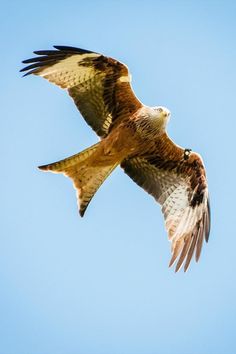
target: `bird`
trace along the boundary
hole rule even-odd
[[[188,148],[183,148],[174,143],[168,135],[166,129],[171,113],[165,106],[150,107],[145,105],[136,97],[131,85],[131,76],[126,65],[115,59],[93,51],[73,47],[56,45],[53,50],[42,50],[34,51],[35,57],[23,61],[26,66],[20,70],[26,76],[31,74],[43,77],[68,92],[83,117],[100,138],[100,141],[81,152],[56,162],[40,166],[40,170],[63,174],[71,179],[76,190],[79,213],[83,216],[93,196],[105,180],[118,165],[131,179],[153,197],[160,204],[163,215],[168,238],[171,243],[171,258],[168,266],[175,264],[176,273],[183,266],[186,273],[194,254],[196,262],[199,260],[204,239],[208,242],[210,230],[210,205],[207,179],[204,164],[200,155]]]

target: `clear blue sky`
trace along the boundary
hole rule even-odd
[[[0,296],[0,354],[232,354],[236,352],[235,330],[236,326],[235,203],[235,170],[236,25],[236,1],[26,1],[1,2],[1,116],[0,123],[1,179]],[[76,153],[97,141],[96,135],[86,124],[65,92],[38,77],[21,78],[19,71],[22,59],[31,58],[33,50],[50,49],[53,44],[77,46],[110,55],[126,63],[132,72],[134,90],[142,102],[148,105],[165,105],[173,112],[168,128],[169,135],[179,145],[192,148],[203,156],[207,170],[212,208],[212,228],[209,244],[205,244],[200,262],[192,264],[187,274],[177,273],[167,267],[170,255],[170,249],[159,207],[152,198],[130,180],[121,170],[117,169],[101,188],[91,203],[83,220],[78,216],[75,194],[70,181],[62,176],[42,173],[35,167]]]

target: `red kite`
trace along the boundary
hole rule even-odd
[[[54,46],[55,50],[34,51],[37,57],[23,61],[27,66],[20,71],[26,71],[26,75],[32,74],[40,76],[68,91],[85,120],[101,138],[100,142],[77,154],[60,161],[39,167],[41,170],[64,174],[72,179],[77,192],[79,211],[82,217],[88,205],[95,193],[104,181],[119,164],[124,170],[137,184],[154,197],[161,206],[169,239],[172,245],[172,256],[169,266],[177,262],[175,270],[178,271],[185,260],[184,270],[186,271],[194,253],[197,262],[199,258],[204,237],[208,242],[210,227],[210,213],[208,189],[205,170],[202,159],[198,154],[190,150],[179,147],[169,138],[166,132],[166,126],[170,116],[170,111],[163,107],[149,107],[142,104],[136,97],[131,87],[131,79],[127,66],[112,58],[90,51],[72,47]]]

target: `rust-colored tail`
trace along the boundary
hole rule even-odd
[[[107,160],[107,164],[105,158],[101,164],[101,161],[94,159],[94,154],[95,154],[100,143],[97,143],[89,148],[77,154],[60,161],[43,166],[39,166],[39,169],[46,171],[50,171],[56,173],[62,173],[69,177],[73,180],[74,186],[77,192],[77,199],[79,211],[80,215],[83,216],[89,203],[96,192],[101,185],[110,174],[121,161],[116,162]],[[101,160],[103,157],[101,155]]]

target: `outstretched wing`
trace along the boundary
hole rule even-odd
[[[184,150],[172,144],[173,145],[165,158],[155,155],[135,157],[124,160],[121,165],[126,173],[140,186],[155,198],[157,202],[161,204],[169,239],[172,244],[172,256],[169,267],[178,259],[175,270],[178,271],[185,260],[184,271],[187,270],[194,252],[196,260],[198,262],[201,253],[203,238],[208,242],[210,227],[210,212],[208,191],[204,166],[199,155],[191,153],[188,159],[184,159]]]
[[[72,47],[58,46],[54,46],[55,50],[43,50],[33,52],[39,56],[30,59],[24,60],[23,63],[30,64],[20,71],[26,71],[25,76],[31,74],[39,75],[45,78],[64,89],[67,89],[69,94],[73,99],[77,107],[87,122],[95,131],[101,137],[105,137],[109,132],[111,128],[116,121],[128,116],[143,106],[133,93],[130,83],[131,79],[128,70],[127,66],[114,59],[86,50]]]

